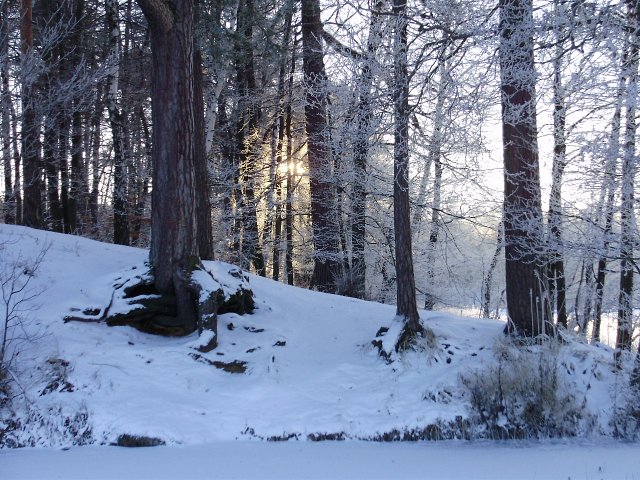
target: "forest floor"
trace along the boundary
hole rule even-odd
[[[26,289],[9,300],[18,307],[9,332],[15,399],[0,410],[1,444],[36,448],[0,449],[0,478],[424,478],[640,478],[640,445],[611,440],[625,425],[619,418],[626,405],[628,374],[634,357],[630,353],[621,372],[614,369],[611,348],[604,344],[592,345],[570,334],[562,343],[532,347],[524,357],[502,335],[504,322],[421,311],[422,322],[435,333],[436,342],[385,362],[371,343],[380,327],[396,327],[395,307],[298,289],[251,275],[250,280],[258,308],[250,315],[225,314],[219,317],[219,348],[204,354],[196,349],[202,342],[198,335],[176,338],[152,336],[127,327],[108,327],[102,322],[63,322],[63,317],[102,311],[110,304],[114,284],[133,272],[145,272],[146,250],[101,243],[77,237],[0,225],[0,251],[4,278],[30,279]],[[565,431],[577,438],[556,440],[467,441],[479,437],[523,437],[532,429],[514,426],[518,406],[485,405],[488,419],[473,404],[479,390],[490,391],[493,373],[515,368],[538,373],[554,384],[552,405],[563,405],[564,415],[542,412],[548,425],[533,436],[543,437]],[[107,446],[130,439],[165,444],[156,448],[126,449]],[[458,439],[438,442],[375,443],[370,440],[402,440]],[[231,266],[206,262],[211,271],[223,271]],[[32,260],[42,254],[36,269]],[[325,439],[343,442],[312,442]]]

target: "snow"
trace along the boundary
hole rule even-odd
[[[495,362],[494,347],[504,342],[501,321],[466,318],[439,312],[420,312],[424,323],[435,332],[438,347],[400,355],[390,365],[381,359],[371,343],[380,327],[396,327],[395,307],[298,289],[251,275],[247,277],[230,265],[205,261],[207,293],[221,285],[226,293],[248,284],[255,294],[256,312],[250,315],[227,314],[219,316],[218,348],[205,354],[196,350],[209,339],[194,334],[177,339],[148,335],[128,327],[108,327],[102,322],[62,321],[67,316],[90,319],[107,307],[126,308],[113,297],[113,285],[146,272],[147,250],[101,243],[82,238],[0,224],[0,253],[5,264],[20,255],[25,259],[47,251],[30,285],[38,295],[21,323],[30,340],[20,344],[16,367],[27,402],[13,413],[28,426],[15,434],[19,442],[43,448],[0,451],[0,478],[350,478],[423,478],[428,471],[436,478],[640,478],[639,445],[614,443],[598,435],[611,435],[611,419],[625,376],[614,373],[610,347],[593,347],[573,340],[557,354],[573,393],[597,419],[589,438],[594,440],[554,443],[424,442],[383,444],[357,441],[376,439],[392,432],[421,431],[436,424],[443,425],[469,415],[469,402],[460,378]],[[160,438],[168,446],[143,449],[126,449],[104,446],[78,447],[66,420],[73,418],[90,443],[107,446],[123,434]],[[215,363],[245,362],[246,373],[231,373],[215,367]],[[309,442],[313,436],[347,438],[345,442]],[[267,439],[291,439],[287,442],[262,442]]]
[[[1,477],[14,480],[77,479],[163,480],[168,479],[372,479],[406,479],[493,480],[510,479],[629,480],[640,479],[640,447],[636,444],[593,444],[555,443],[479,442],[381,443],[346,441],[342,442],[241,442],[210,443],[198,445],[131,449],[112,447],[81,447],[64,451],[49,449],[26,449],[0,452]]]

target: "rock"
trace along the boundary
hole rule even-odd
[[[114,294],[111,302],[105,310],[104,319],[109,326],[119,326],[128,325],[146,333],[168,336],[183,336],[193,333],[193,328],[187,328],[178,316],[176,295],[159,294],[156,289],[150,272],[142,274],[134,272],[132,268],[127,279],[127,274],[121,275],[114,287]],[[204,331],[212,331],[213,335],[208,336],[206,344],[202,344],[198,349],[203,352],[212,351],[217,345],[217,315],[225,313],[234,313],[241,314],[252,313],[255,307],[253,295],[248,283],[248,276],[235,267],[219,262],[206,262],[191,273],[191,284],[193,291],[193,301],[197,303],[198,323],[197,328],[200,334]]]
[[[149,447],[160,446],[165,445],[165,441],[159,438],[153,437],[144,436],[127,434],[120,434],[115,443],[111,443],[112,446],[129,447]]]

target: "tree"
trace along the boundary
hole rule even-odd
[[[565,54],[563,22],[562,18],[566,18],[564,13],[560,9],[560,0],[554,0],[554,12],[559,19],[554,29],[556,45],[555,57],[553,63],[553,134],[554,142],[552,176],[552,184],[549,202],[548,220],[550,233],[549,244],[549,284],[552,304],[555,299],[555,309],[557,313],[557,324],[567,328],[565,271],[562,250],[562,201],[561,190],[564,171],[566,167],[566,110],[565,93],[562,78],[563,58]]]
[[[204,207],[198,202],[196,176],[199,170],[199,162],[204,162],[204,150],[198,147],[199,142],[204,145],[202,122],[196,115],[202,111],[198,107],[198,95],[194,69],[195,63],[195,5],[191,0],[137,0],[149,24],[154,75],[152,84],[153,152],[152,231],[150,257],[156,289],[162,294],[176,295],[178,318],[186,331],[194,331],[197,326],[197,293],[190,281],[191,273],[200,264],[200,254],[198,244],[199,229],[197,209]]]
[[[407,55],[407,25],[406,0],[393,0],[393,14],[395,18],[394,39],[394,80],[393,89],[394,111],[394,183],[393,187],[395,248],[397,299],[397,315],[405,324],[396,344],[396,351],[410,347],[411,342],[424,333],[417,309],[413,264],[410,217],[409,186],[408,176],[409,172],[409,81]]]
[[[21,21],[21,51],[22,55],[21,68],[21,78],[22,122],[21,126],[24,191],[23,213],[22,218],[25,226],[35,228],[43,228],[42,190],[39,129],[35,103],[37,71],[35,57],[33,50],[33,7],[32,0],[22,0]]]
[[[371,128],[374,112],[372,89],[374,78],[375,55],[382,40],[381,30],[382,26],[381,12],[383,5],[381,1],[376,1],[371,13],[366,49],[366,53],[363,57],[360,78],[357,84],[358,103],[356,114],[356,130],[353,151],[354,176],[353,189],[353,217],[351,230],[352,248],[352,266],[355,295],[360,298],[364,298],[366,285],[366,273],[365,250],[368,162]]]
[[[0,128],[2,139],[2,157],[4,180],[4,197],[3,201],[4,211],[4,219],[5,223],[15,223],[16,217],[16,201],[14,187],[18,187],[12,181],[11,128],[11,97],[9,79],[9,34],[10,30],[9,9],[9,1],[3,0],[0,9],[0,101],[1,123]]]
[[[434,164],[433,195],[431,218],[431,229],[429,235],[429,241],[426,264],[427,289],[425,295],[425,309],[432,310],[437,302],[437,296],[434,292],[435,276],[435,256],[440,227],[442,180],[443,168],[441,154],[443,140],[444,106],[448,86],[446,58],[447,54],[447,44],[445,40],[438,59],[438,70],[439,78],[437,92],[437,97],[434,115],[434,124],[433,131],[430,141],[427,165],[429,169],[425,169],[423,178],[425,187],[430,166]],[[421,209],[417,208],[414,217],[418,222],[421,218]],[[421,185],[422,194],[424,193],[423,184]]]
[[[117,0],[107,0],[105,4],[107,29],[109,33],[109,45],[107,89],[107,105],[113,141],[113,150],[114,156],[113,160],[114,182],[113,195],[114,225],[113,242],[117,244],[129,245],[129,229],[126,175],[125,125],[123,116],[118,104],[118,96],[121,55],[121,42],[120,25]]]
[[[322,42],[322,33],[323,29],[320,17],[320,7],[319,0],[302,0],[303,72],[304,70],[305,110],[311,201],[311,215],[313,231],[314,255],[314,266],[312,283],[318,290],[328,292],[335,290],[334,278],[340,265],[338,248],[337,225],[332,206],[334,194],[331,170],[332,166],[331,151],[326,141],[328,133],[327,114],[327,77],[325,69]]]
[[[613,225],[615,194],[617,188],[616,175],[620,152],[620,137],[622,110],[627,81],[626,75],[627,53],[627,45],[623,47],[624,53],[615,98],[614,111],[611,123],[611,131],[607,140],[606,158],[604,165],[604,180],[600,189],[598,203],[595,216],[598,223],[603,216],[602,235],[603,240],[598,252],[597,268],[595,274],[595,282],[593,308],[593,314],[594,320],[593,325],[592,342],[599,342],[603,308],[604,293],[610,244]],[[585,326],[587,321],[585,317]]]
[[[624,68],[627,79],[626,104],[626,111],[622,168],[621,200],[620,219],[621,224],[620,255],[621,263],[618,317],[618,324],[615,354],[616,361],[620,361],[621,351],[631,349],[633,307],[632,302],[633,289],[634,263],[633,257],[635,217],[634,204],[634,177],[637,170],[635,144],[637,125],[636,121],[638,86],[638,73],[640,61],[640,2],[636,0],[628,0],[625,2],[627,9],[627,41],[629,46],[627,60]]]
[[[235,166],[238,170],[237,175],[242,177],[243,192],[240,196],[241,202],[241,217],[243,229],[242,245],[243,253],[243,268],[248,268],[252,263],[256,272],[262,276],[266,275],[265,263],[259,238],[255,193],[255,182],[259,142],[258,127],[258,121],[261,113],[257,93],[253,47],[253,25],[255,14],[253,0],[242,0],[238,3],[237,26],[237,39],[235,48],[236,58],[237,87],[239,91],[239,102],[241,108],[236,129],[236,153],[237,157]]]
[[[290,110],[290,104],[287,100],[285,91],[288,55],[288,49],[291,37],[294,8],[294,2],[288,1],[285,6],[284,30],[279,61],[279,68],[277,90],[277,112],[274,122],[272,138],[272,167],[271,165],[274,192],[271,193],[270,206],[275,207],[275,219],[273,227],[274,233],[274,239],[272,261],[272,279],[278,281],[280,276],[280,255],[282,243],[282,214],[286,212],[286,207],[281,203],[282,191],[282,182],[280,169],[284,166],[289,177],[289,154],[286,159],[283,158],[286,127],[288,123],[290,132],[290,114],[287,118],[286,112]],[[287,139],[287,149],[291,149],[290,134]],[[291,64],[291,69],[295,68],[295,55]],[[275,201],[272,197],[275,192]]]
[[[535,94],[535,77],[533,43],[533,9],[532,0],[500,0],[500,66],[502,101],[503,147],[504,163],[504,233],[506,268],[506,292],[509,321],[506,328],[509,333],[525,336],[536,336],[545,333],[547,313],[546,289],[543,272],[544,258],[542,237],[543,233],[540,191]]]

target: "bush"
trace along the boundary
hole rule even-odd
[[[499,439],[541,438],[575,436],[585,433],[594,425],[593,417],[584,410],[584,401],[580,402],[571,392],[558,366],[558,353],[560,346],[556,340],[548,339],[539,344],[522,345],[518,346],[504,342],[495,347],[496,362],[483,370],[461,376],[460,380],[469,399],[471,429],[473,437]]]
[[[48,246],[43,247],[34,257],[23,257],[21,252],[15,254],[6,251],[6,242],[0,244],[0,390],[5,390],[9,388],[7,383],[12,376],[13,363],[21,348],[32,339],[28,334],[25,338],[25,327],[28,320],[28,314],[38,308],[35,302],[42,293],[41,289],[33,287],[32,282],[48,250]]]
[[[640,364],[636,364],[630,376],[624,371],[619,371],[614,393],[614,410],[611,419],[611,424],[613,435],[617,438],[629,440],[638,440],[640,437],[640,382],[637,375],[640,368]]]
[[[68,408],[60,406],[52,406],[45,410],[41,410],[31,405],[23,405],[16,409],[6,408],[0,411],[0,448],[45,447],[60,447],[89,445],[95,442],[93,435],[88,413],[85,406],[81,406],[76,412],[68,412]]]
[[[365,293],[358,284],[358,279],[365,273],[354,268],[347,268],[334,276],[336,294],[348,297],[363,299],[365,299]]]

